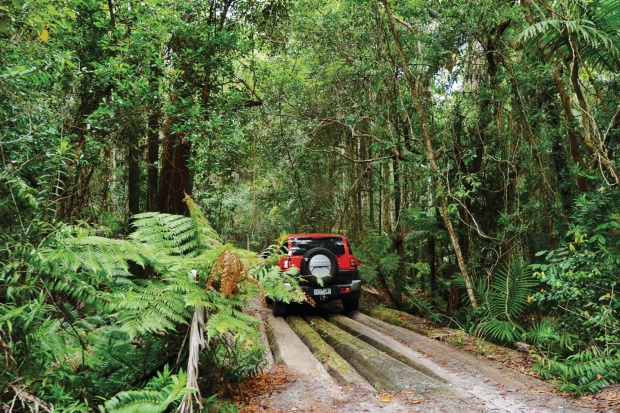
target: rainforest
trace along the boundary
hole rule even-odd
[[[303,302],[298,290],[284,288],[275,259],[260,257],[262,250],[278,252],[285,233],[338,233],[346,235],[358,259],[365,290],[361,306],[392,307],[510,348],[524,344],[536,349],[533,371],[572,395],[594,394],[620,380],[620,0],[4,0],[0,5],[0,404],[2,411],[113,412],[203,411],[235,411],[218,397],[224,383],[237,383],[260,372],[264,349],[257,335],[259,321],[244,309],[262,297]]]

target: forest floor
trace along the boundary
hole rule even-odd
[[[451,393],[447,394],[411,390],[401,391],[373,391],[363,387],[338,385],[324,367],[288,326],[284,318],[273,318],[268,307],[258,309],[258,314],[268,328],[277,330],[278,343],[272,343],[272,349],[279,354],[280,363],[270,363],[263,373],[245,382],[235,389],[230,401],[239,406],[242,413],[282,413],[286,412],[343,413],[372,412],[394,413],[407,412],[554,412],[596,412],[613,413],[620,412],[620,386],[609,388],[598,394],[577,399],[555,391],[552,384],[539,380],[530,370],[530,360],[526,357],[508,357],[501,347],[485,345],[481,340],[464,336],[453,342],[442,342],[398,327],[390,326],[359,313],[357,318],[366,318],[368,323],[377,323],[377,330],[384,334],[388,343],[392,340],[405,344],[421,354],[448,383]]]

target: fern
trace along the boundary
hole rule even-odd
[[[163,371],[159,373],[157,377],[151,380],[144,389],[140,390],[128,391],[122,392],[106,402],[104,406],[99,406],[100,412],[115,413],[163,413],[172,405],[177,403],[186,395],[196,391],[196,389],[186,387],[186,375],[182,371],[175,375],[171,375],[167,364]]]
[[[90,229],[73,226],[58,226],[39,246],[25,245],[10,250],[11,264],[0,269],[0,279],[8,285],[7,294],[16,303],[0,307],[0,332],[11,334],[3,342],[11,343],[13,356],[20,360],[20,365],[9,363],[12,380],[22,377],[33,384],[32,393],[45,400],[54,399],[56,408],[68,407],[76,399],[91,401],[119,393],[101,408],[108,412],[164,411],[184,398],[191,406],[200,396],[192,397],[198,385],[188,385],[185,375],[170,376],[165,385],[127,391],[158,370],[165,360],[184,352],[179,346],[184,332],[195,314],[201,312],[206,315],[197,343],[212,347],[233,343],[244,351],[259,347],[257,319],[241,311],[249,299],[261,290],[245,268],[252,267],[255,274],[262,274],[262,267],[255,254],[223,245],[192,199],[186,198],[192,215],[188,217],[154,213],[139,214],[133,222],[135,230],[126,239],[112,239],[94,235]],[[252,361],[236,358],[221,365],[239,377],[258,367],[257,358],[260,350],[249,355]],[[149,270],[136,276],[131,272],[136,265]]]
[[[591,347],[575,354],[562,361],[541,357],[534,367],[535,371],[539,372],[543,377],[559,381],[559,390],[577,394],[590,393],[595,393],[601,390],[604,386],[616,384],[620,381],[620,350],[616,348],[608,348],[601,350],[596,347]]]
[[[190,196],[185,196],[184,201],[187,205],[190,212],[190,215],[195,225],[197,232],[198,239],[201,245],[206,248],[216,248],[222,246],[222,242],[216,232],[211,226],[199,207],[197,205]]]
[[[525,333],[524,338],[529,342],[535,345],[546,357],[563,355],[568,351],[573,351],[579,340],[578,336],[567,331],[558,329],[557,322],[549,318],[544,318],[533,323],[529,330]]]
[[[219,375],[229,382],[237,383],[247,378],[255,376],[260,373],[264,360],[265,349],[257,343],[250,345],[243,341],[229,336],[221,338],[218,342],[207,354],[211,362],[218,371]]]
[[[151,248],[159,251],[161,254],[173,256],[178,255],[183,255],[201,250],[202,247],[198,245],[198,233],[193,220],[189,217],[151,212],[140,214],[134,216],[133,226],[137,228],[128,238],[135,241],[139,244],[147,245]]]
[[[270,299],[286,303],[297,302],[302,302],[306,299],[299,285],[301,278],[296,274],[295,270],[290,270],[286,272],[282,272],[280,268],[276,266],[267,272],[263,272],[260,276],[261,282],[267,293],[267,295]]]
[[[124,327],[132,335],[172,330],[179,324],[187,324],[192,314],[184,298],[185,294],[201,294],[202,290],[185,276],[167,276],[161,280],[155,279],[129,281],[131,280],[126,280],[120,285],[115,296],[114,308],[117,312],[118,323]]]

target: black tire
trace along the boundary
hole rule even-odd
[[[304,254],[301,261],[300,270],[300,275],[309,282],[318,285],[327,285],[338,272],[338,264],[337,259],[334,253],[328,249],[320,247],[316,247],[311,249]],[[317,267],[311,266],[318,261],[321,265]],[[326,266],[327,262],[329,262],[329,266]],[[321,279],[322,283],[317,280]]]
[[[343,297],[341,300],[343,308],[345,312],[357,311],[359,307],[359,302],[360,298],[358,297]]]
[[[275,300],[274,300],[272,305],[273,307],[273,313],[274,317],[286,317],[287,311],[287,306],[285,303]]]

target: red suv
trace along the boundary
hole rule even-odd
[[[278,265],[284,271],[294,267],[298,268],[302,279],[300,285],[306,296],[317,302],[329,300],[341,300],[344,311],[353,311],[358,309],[361,292],[361,282],[358,269],[360,262],[353,254],[345,237],[338,234],[329,234],[313,233],[311,234],[292,234],[287,237],[284,244],[288,253],[278,261]],[[274,316],[284,316],[286,312],[286,306],[283,302],[273,301]]]

